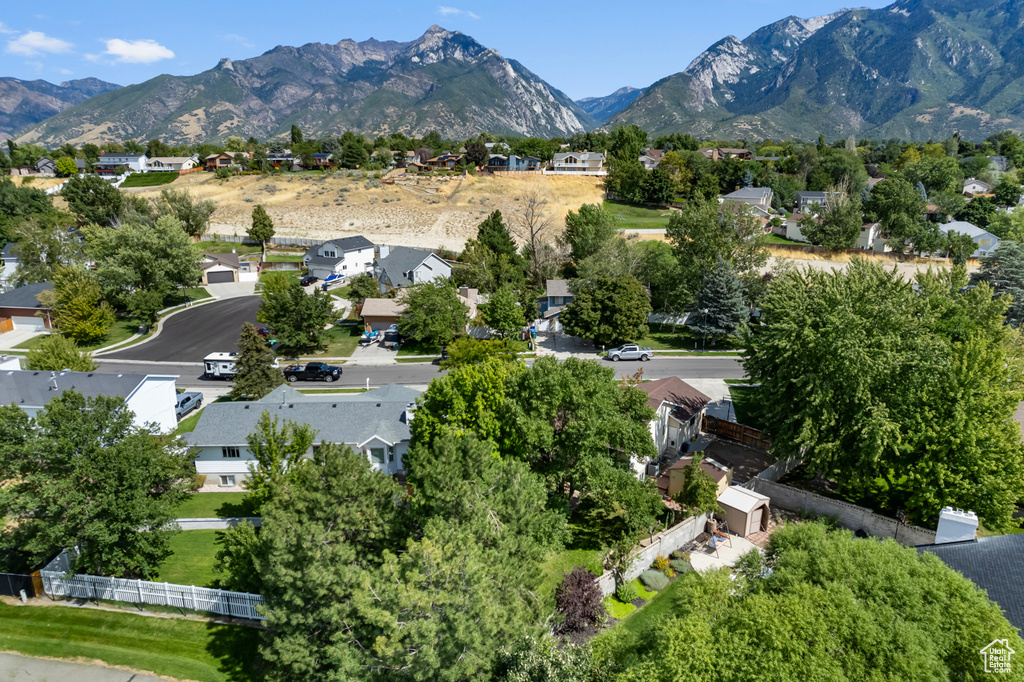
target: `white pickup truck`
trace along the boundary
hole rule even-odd
[[[606,356],[610,361],[631,360],[649,361],[654,355],[653,350],[648,347],[640,347],[636,344],[624,344],[622,346],[608,350]]]

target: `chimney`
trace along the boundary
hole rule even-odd
[[[416,408],[416,404],[413,402],[409,402],[406,409],[404,413],[404,420],[406,424],[411,424],[412,420],[413,420]]]
[[[941,544],[967,541],[975,539],[979,523],[977,515],[973,512],[945,507],[940,513],[934,544]]]

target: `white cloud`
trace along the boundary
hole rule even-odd
[[[64,68],[63,68],[58,71],[63,75],[70,75],[74,73],[72,70]]]
[[[15,33],[17,32],[12,29],[8,28],[3,22],[0,22],[0,34],[10,34]]]
[[[105,40],[106,50],[104,54],[114,56],[116,62],[135,63],[142,63],[146,64],[175,57],[174,52],[153,40],[148,39],[129,41],[119,39]]]
[[[243,36],[236,34],[227,34],[223,36],[223,39],[228,40],[235,42],[244,47],[250,48],[255,47],[253,43]]]
[[[41,32],[31,31],[8,41],[6,52],[24,56],[33,56],[43,53],[64,53],[70,50],[72,44],[57,38],[48,36]]]
[[[472,11],[446,6],[439,6],[438,11],[442,16],[455,15],[463,15],[473,19],[479,19],[480,17]]]

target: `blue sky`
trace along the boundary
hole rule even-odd
[[[680,0],[673,2],[595,0],[585,3],[532,0],[495,1],[487,0],[403,0],[358,2],[175,0],[171,2],[52,0],[46,3],[10,2],[0,3],[0,75],[30,80],[40,78],[54,82],[91,76],[122,84],[138,83],[163,73],[189,75],[213,68],[221,57],[236,59],[256,56],[278,45],[299,45],[311,42],[334,43],[345,38],[411,41],[433,24],[464,32],[483,44],[517,60],[574,99],[604,95],[624,85],[644,87],[658,79],[684,69],[696,55],[729,33],[742,38],[757,28],[792,14],[807,17],[830,13],[841,7],[840,0],[783,1],[779,0]],[[855,6],[883,7],[892,1],[860,0]]]

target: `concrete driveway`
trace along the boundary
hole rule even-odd
[[[138,360],[156,362],[201,362],[210,352],[235,352],[244,321],[256,323],[256,315],[262,300],[257,296],[246,296],[229,298],[211,303],[186,309],[167,318],[156,336],[147,341],[124,350],[98,356],[104,360]]]
[[[230,282],[210,284],[205,287],[214,297],[220,299],[254,295],[256,282],[252,282]]]
[[[49,330],[44,331],[26,330],[25,329],[17,330],[17,329],[0,335],[0,350],[8,350],[13,349],[18,345],[28,340],[37,336],[49,333]]]
[[[14,654],[0,653],[0,682],[159,682],[162,678],[136,673],[126,670],[101,666],[33,658]]]

